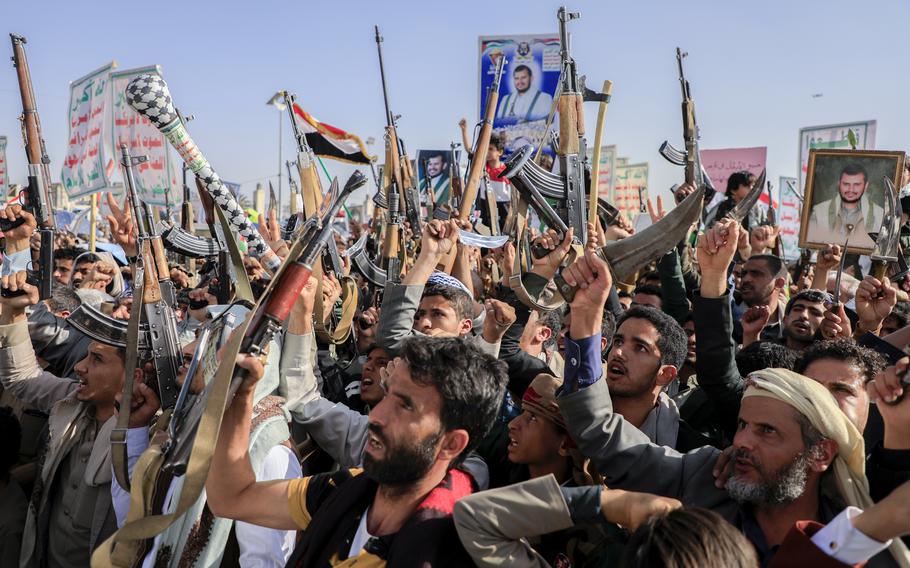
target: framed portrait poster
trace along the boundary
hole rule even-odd
[[[875,245],[869,233],[878,233],[883,221],[886,185],[883,178],[888,177],[899,188],[905,153],[898,151],[871,151],[812,149],[809,154],[806,183],[799,239],[799,247],[819,250],[828,244],[844,245],[849,235],[848,251],[860,254],[869,254]]]

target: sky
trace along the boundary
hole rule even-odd
[[[302,107],[321,120],[380,142],[385,119],[373,25],[380,25],[392,112],[402,115],[398,129],[413,155],[420,148],[445,148],[460,136],[457,124],[461,117],[478,120],[478,37],[484,35],[556,32],[558,2],[422,1],[182,1],[160,0],[154,4],[117,1],[69,2],[0,2],[0,19],[6,31],[28,37],[26,49],[54,178],[57,182],[66,147],[69,82],[115,59],[120,69],[159,64],[178,108],[196,117],[187,129],[222,178],[242,183],[245,194],[271,178],[277,187],[279,111],[265,103],[279,89],[295,92]],[[619,155],[650,164],[649,190],[663,194],[683,177],[682,169],[665,162],[656,151],[664,139],[682,148],[680,96],[675,57],[676,45],[689,53],[686,66],[699,121],[702,148],[768,146],[768,179],[798,174],[798,134],[800,127],[877,119],[876,148],[886,150],[910,150],[910,114],[904,111],[910,87],[904,36],[910,22],[910,3],[905,0],[761,0],[620,1],[584,0],[566,5],[583,16],[570,24],[573,55],[590,86],[613,80],[613,97],[607,115],[604,144],[617,144]],[[25,181],[26,164],[18,122],[21,105],[14,67],[5,56],[0,64],[0,134],[9,137],[8,158],[12,183]],[[295,159],[287,116],[283,117],[283,159]],[[327,161],[331,174],[347,177],[352,168]],[[592,102],[586,115],[592,145],[596,107]],[[11,46],[5,36],[2,50],[11,56]]]

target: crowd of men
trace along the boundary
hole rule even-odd
[[[679,243],[626,282],[615,281],[597,247],[631,235],[629,223],[588,227],[586,244],[544,228],[533,241],[547,252],[531,261],[528,275],[544,288],[558,275],[577,290],[570,302],[551,310],[530,309],[509,286],[517,248],[477,249],[459,240],[459,221],[429,220],[401,280],[377,290],[347,265],[362,291],[350,343],[331,346],[315,331],[342,296],[341,276],[327,272],[307,283],[267,352],[219,362],[246,372],[224,411],[201,498],[182,504],[192,472],[162,475],[144,504],[135,475],[132,488],[122,486],[112,459],[112,445],[125,444],[129,473],[149,467],[164,420],[154,375],[142,361],[134,372],[127,362],[135,348],[121,336],[88,333],[67,318],[85,304],[126,323],[134,309],[133,268],[104,253],[87,252],[72,234],[57,234],[52,295],[41,301],[19,258],[33,254],[34,217],[14,204],[0,215],[25,222],[5,233],[0,318],[0,424],[0,566],[81,567],[100,562],[137,566],[718,566],[910,566],[902,536],[910,533],[910,406],[901,383],[910,368],[910,299],[903,283],[864,274],[856,261],[838,278],[843,252],[838,243],[790,265],[773,253],[777,228],[723,216],[752,189],[752,175],[734,174],[714,221],[696,223]],[[224,311],[204,278],[174,261],[170,275],[179,292],[177,314],[184,365],[178,370],[179,387],[190,375],[189,394],[202,394],[207,385],[193,368],[208,325]],[[150,539],[110,542],[117,529],[135,523],[141,508],[178,517]],[[110,237],[133,262],[140,252],[130,211],[110,199]],[[486,162],[503,218],[509,214],[501,141],[494,138]],[[244,262],[255,293],[262,294],[271,276],[251,257]],[[273,249],[286,256],[277,219],[261,221],[260,230]],[[121,439],[112,436],[123,401],[130,406],[128,430]],[[370,223],[335,241],[343,252]],[[450,253],[457,257],[450,275],[436,270]],[[235,327],[249,310],[234,304]],[[136,376],[130,393],[123,390],[128,375]],[[680,200],[696,188],[678,187]]]

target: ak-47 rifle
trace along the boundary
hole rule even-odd
[[[586,199],[588,180],[584,163],[586,155],[585,125],[583,103],[590,101],[605,103],[609,101],[609,93],[598,93],[586,87],[584,77],[579,77],[576,63],[571,55],[570,37],[567,28],[567,22],[580,18],[580,14],[568,11],[562,6],[557,13],[559,25],[561,72],[562,81],[556,106],[558,110],[560,126],[555,150],[559,160],[560,174],[555,174],[541,167],[531,159],[533,151],[530,147],[523,148],[510,158],[502,175],[510,180],[523,199],[541,215],[551,219],[556,223],[549,226],[563,236],[570,226],[574,228],[573,244],[583,244],[587,238],[586,231],[590,201]],[[597,209],[606,211],[606,220],[615,219],[615,209],[603,199],[598,199]],[[546,199],[556,200],[556,215],[542,213],[541,208],[549,208]],[[545,249],[536,246],[531,252],[536,256],[548,253]]]
[[[500,224],[498,214],[498,210],[496,197],[491,186],[488,173],[484,170],[482,177],[482,182],[484,189],[484,195],[490,223],[489,230],[491,235],[500,235]]]
[[[354,172],[343,188],[321,216],[310,217],[282,267],[272,280],[251,317],[239,345],[239,352],[257,355],[262,354],[275,335],[279,333],[302,288],[316,271],[327,245],[334,241],[332,223],[348,196],[367,182],[366,178],[359,170]],[[188,411],[181,433],[173,442],[171,452],[165,461],[165,468],[178,474],[183,473],[189,461],[199,423],[205,408],[205,403],[196,405]],[[245,376],[245,371],[237,366],[230,377],[226,400],[230,400]],[[208,399],[208,391],[203,398]]]
[[[176,304],[176,292],[173,283],[170,278],[170,271],[163,243],[161,236],[157,234],[156,225],[152,217],[148,206],[139,199],[132,167],[148,160],[147,156],[131,156],[128,146],[124,144],[120,147],[124,176],[125,186],[136,220],[136,225],[139,239],[150,244],[152,255],[153,267],[146,266],[145,271],[146,275],[152,272],[157,273],[157,281],[160,292],[165,302],[173,308]]]
[[[386,187],[387,209],[382,254],[384,268],[387,276],[386,282],[396,284],[401,281],[401,261],[400,257],[401,249],[402,227],[400,215],[400,201],[399,186],[395,179],[394,172],[390,172],[390,182]],[[386,153],[386,164],[394,163],[398,158],[398,147],[394,139],[394,129],[387,126]]]
[[[462,144],[453,141],[450,144],[452,155],[452,159],[450,165],[450,190],[448,204],[450,212],[457,210],[459,207],[459,201],[462,196],[464,188],[463,180],[461,176],[460,165],[460,153],[457,148]]]
[[[175,291],[169,276],[169,270],[161,238],[153,233],[154,224],[147,206],[138,199],[132,167],[147,160],[147,156],[132,157],[126,144],[120,146],[125,186],[135,214],[138,239],[143,269],[142,305],[144,320],[148,325],[150,346],[157,379],[157,391],[163,410],[174,408],[179,390],[177,383],[178,370],[181,364],[180,345],[177,337],[176,320],[173,308],[176,304]]]
[[[324,249],[323,262],[314,268],[321,287],[321,274],[332,273],[342,285],[342,314],[340,320],[334,320],[334,306],[323,305],[321,293],[317,294],[315,310],[316,314],[316,331],[321,340],[336,344],[344,343],[349,337],[358,298],[358,291],[352,280],[347,277],[335,240],[331,238]],[[323,205],[323,195],[316,165],[316,156],[307,142],[305,133],[299,128],[295,114],[295,96],[285,90],[283,94],[297,145],[298,152],[297,156],[298,172],[300,176],[305,218],[318,216]],[[333,323],[327,328],[322,317],[327,311],[332,311]],[[337,179],[332,182],[329,193],[334,196],[337,192]]]
[[[685,183],[692,184],[696,187],[706,186],[705,203],[710,203],[715,193],[715,189],[709,177],[701,165],[698,142],[700,134],[695,115],[695,103],[691,96],[690,85],[684,74],[683,65],[683,59],[689,54],[676,47],[676,55],[682,98],[683,135],[685,146],[685,151],[676,150],[667,140],[660,146],[659,151],[664,158],[674,164],[685,166]]]
[[[415,183],[415,177],[404,144],[397,132],[397,121],[400,116],[394,115],[390,109],[388,91],[385,75],[382,48],[383,38],[377,25],[375,29],[375,38],[379,59],[379,63],[386,117],[387,136],[395,147],[394,162],[386,161],[384,169],[393,168],[392,177],[398,185],[398,192],[403,198],[399,205],[404,207],[404,212],[414,235],[420,235],[422,231],[422,224],[420,218],[420,206],[419,193]]]
[[[492,133],[493,121],[498,103],[500,84],[505,61],[505,57],[501,54],[496,60],[491,87],[486,94],[484,117],[471,154],[471,159],[468,169],[467,178],[459,205],[459,219],[463,221],[469,219],[474,209],[474,205],[479,189],[482,176],[485,172],[486,158]]]
[[[191,190],[187,182],[187,173],[189,168],[186,163],[182,163],[182,196],[183,200],[181,206],[181,228],[186,234],[195,235],[195,223],[192,199]],[[192,275],[196,270],[196,264],[194,259],[185,255],[181,255],[181,263]],[[185,117],[181,115],[181,118],[185,123],[195,118],[191,115]]]
[[[35,97],[24,47],[27,39],[10,33],[13,50],[12,60],[17,71],[23,110],[21,118],[23,138],[28,165],[28,185],[24,192],[26,209],[30,211],[37,221],[40,238],[40,251],[36,269],[30,272],[29,280],[31,284],[38,286],[40,299],[50,298],[53,279],[53,267],[55,220],[51,201],[48,192],[50,184],[49,160],[42,135]],[[0,221],[0,230],[7,231],[23,223],[24,218],[12,222]]]
[[[298,203],[299,189],[297,183],[292,174],[292,165],[296,165],[296,162],[286,161],[285,164],[288,172],[290,196],[289,205],[289,211],[292,216],[298,212]]]

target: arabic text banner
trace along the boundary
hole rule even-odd
[[[144,117],[140,115],[127,104],[125,97],[126,86],[136,76],[142,74],[162,74],[158,65],[144,67],[111,73],[112,97],[112,127],[109,131],[114,150],[119,157],[121,144],[127,144],[133,156],[145,155],[149,160],[140,164],[134,169],[138,194],[141,200],[151,205],[172,205],[181,199],[172,199],[172,188],[181,187],[175,175],[168,145],[162,133]]]
[[[778,222],[785,260],[799,259],[800,251],[798,245],[801,216],[802,201],[797,191],[798,178],[781,176],[779,180],[779,195]]]
[[[6,196],[9,189],[9,180],[7,160],[6,152],[7,140],[6,136],[0,136],[0,196]]]
[[[810,149],[851,149],[848,137],[848,132],[853,131],[857,141],[856,149],[875,149],[876,120],[868,120],[848,123],[800,128],[799,134],[799,184],[796,190],[804,192]]]
[[[614,200],[613,205],[630,220],[634,219],[641,210],[641,195],[647,190],[649,168],[648,163],[618,165],[614,171]]]
[[[68,110],[69,122],[69,135],[67,149],[61,174],[63,184],[70,197],[74,198],[101,190],[109,185],[109,172],[113,165],[112,155],[109,139],[105,134],[107,130],[105,126],[107,110],[110,98],[110,73],[115,64],[112,62],[71,83],[70,88],[71,93]]]

